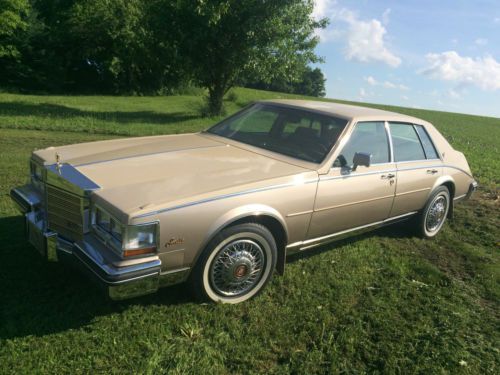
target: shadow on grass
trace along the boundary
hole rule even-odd
[[[25,239],[22,216],[0,218],[0,240],[3,245],[0,266],[0,280],[2,291],[0,310],[0,339],[8,339],[32,335],[39,336],[61,332],[70,329],[77,329],[89,324],[97,317],[121,312],[133,305],[139,304],[145,306],[152,304],[162,304],[173,305],[193,302],[184,284],[162,289],[156,294],[119,302],[111,301],[93,284],[85,276],[66,264],[52,263],[45,261]],[[396,238],[409,237],[409,232],[405,227],[399,224],[338,241],[333,246],[340,246],[372,236],[380,236]],[[332,249],[332,244],[290,256],[287,261],[291,262]]]
[[[368,238],[377,236],[395,239],[408,238],[415,236],[408,220],[407,221],[403,221],[372,230],[368,230],[367,232],[331,242],[303,252],[296,253],[287,257],[287,262],[292,263],[300,259],[304,259],[328,251],[332,250],[333,247],[339,247]]]
[[[41,103],[37,104],[19,101],[12,102],[0,102],[0,115],[7,116],[36,116],[68,119],[72,117],[91,117],[96,119],[126,124],[129,123],[171,124],[195,119],[200,117],[194,114],[187,114],[182,112],[162,113],[151,111],[139,111],[135,112],[121,111],[87,111],[62,105],[45,103]]]
[[[77,329],[90,323],[96,317],[120,312],[133,305],[165,304],[170,305],[181,304],[193,301],[182,285],[165,288],[155,294],[120,302],[114,302],[105,297],[101,291],[85,277],[74,269],[63,264],[46,262],[25,239],[22,217],[0,218],[0,240],[2,244],[0,267],[0,289],[1,293],[0,312],[0,339],[7,339],[32,335],[39,336],[60,332],[70,329]]]

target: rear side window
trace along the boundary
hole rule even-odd
[[[390,123],[390,128],[394,153],[394,158],[396,162],[420,160],[426,159],[423,147],[413,125],[404,123]]]
[[[415,128],[417,132],[421,142],[427,159],[439,159],[439,157],[435,148],[427,132],[423,126],[419,125],[415,125]]]

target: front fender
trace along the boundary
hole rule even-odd
[[[277,220],[283,227],[285,234],[286,240],[288,240],[288,229],[285,221],[282,215],[275,209],[269,206],[261,204],[249,204],[240,207],[234,208],[219,217],[210,227],[205,238],[202,248],[204,248],[211,239],[222,229],[241,219],[254,216],[269,216]]]

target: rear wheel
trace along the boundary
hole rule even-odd
[[[436,236],[444,225],[450,206],[450,202],[451,202],[449,190],[444,186],[439,186],[431,195],[426,205],[418,218],[418,234],[424,238],[432,238]]]
[[[202,299],[225,303],[239,303],[251,298],[259,293],[271,279],[277,257],[277,250],[274,238],[268,229],[260,224],[252,223],[247,223],[230,227],[221,231],[206,247],[192,273],[192,287],[196,295]]]

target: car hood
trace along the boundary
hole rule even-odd
[[[278,160],[199,134],[178,135],[132,138],[96,142],[44,149],[34,153],[35,158],[47,165],[55,163],[57,153],[60,162],[69,164],[101,187],[94,194],[94,199],[102,204],[111,205],[118,215],[124,215],[123,219],[127,220],[132,216],[170,206],[210,197],[216,193],[225,194],[271,182],[276,178],[309,172],[310,170]]]

